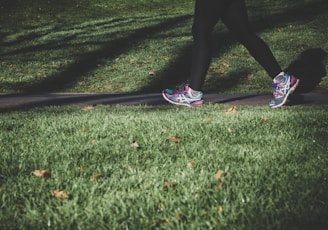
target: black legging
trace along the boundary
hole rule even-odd
[[[193,46],[192,65],[190,83],[190,87],[195,90],[201,91],[211,60],[211,34],[214,27],[220,18],[223,22],[239,42],[245,46],[250,53],[272,78],[281,72],[281,68],[277,62],[271,51],[264,41],[257,36],[251,29],[249,25],[246,6],[244,0],[196,0],[194,20],[192,30],[194,41]]]

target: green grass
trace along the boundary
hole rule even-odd
[[[0,123],[1,157],[0,168],[1,196],[0,229],[28,228],[33,229],[53,228],[58,229],[149,229],[158,225],[162,228],[179,229],[322,229],[327,226],[327,154],[328,146],[326,141],[328,120],[326,106],[297,106],[275,110],[269,108],[240,106],[236,113],[228,114],[224,113],[229,107],[225,105],[210,105],[195,109],[170,107],[146,107],[97,106],[88,111],[80,111],[81,107],[50,107],[3,114]],[[71,198],[62,201],[49,197],[49,193],[57,189],[64,190]],[[43,168],[51,173],[51,178],[43,179],[32,176],[31,171]],[[218,170],[225,171],[221,179],[213,178]],[[178,138],[182,141],[178,143],[170,141],[169,136]],[[218,190],[217,185],[224,180],[222,190]],[[95,181],[90,181],[90,177],[101,174]],[[173,186],[165,186],[166,180]],[[137,143],[139,148],[133,147],[133,143]]]
[[[190,31],[192,22],[193,1],[152,1],[148,0],[126,1],[71,1],[60,4],[56,1],[33,1],[4,1],[1,8],[0,57],[0,93],[41,92],[106,92],[110,93],[125,92],[160,92],[163,87],[176,87],[188,81],[192,38]],[[327,60],[323,57],[328,48],[326,29],[328,25],[327,2],[322,0],[302,1],[290,0],[288,1],[265,1],[259,5],[254,1],[248,1],[250,18],[254,29],[268,44],[283,68],[291,68],[302,80],[301,91],[309,91],[319,88],[328,90],[327,69]],[[205,93],[271,93],[270,79],[266,73],[251,57],[248,52],[229,35],[223,24],[219,22],[214,33],[214,58],[204,88]]]
[[[150,106],[125,107],[121,106],[98,106],[83,112],[79,106],[43,107],[2,112],[0,123],[0,229],[210,229],[327,229],[327,162],[327,128],[328,123],[327,106],[295,106],[274,110],[264,107],[239,106],[236,113],[225,114],[228,105],[208,104],[200,108],[193,109],[169,106],[154,107]],[[4,0],[0,4],[0,93],[19,93],[62,92],[85,93],[159,92],[165,87],[177,87],[188,80],[192,39],[190,32],[194,1],[184,0],[163,0],[59,1],[40,1]],[[326,27],[328,20],[327,1],[319,0],[257,1],[248,2],[250,17],[255,30],[269,45],[283,68],[287,68],[302,78],[301,92],[328,88],[326,52],[328,48]],[[214,57],[204,87],[205,93],[271,93],[270,79],[244,48],[233,40],[220,22],[215,29],[213,39],[218,41],[213,48]],[[32,170],[49,170],[52,177],[45,179],[32,176]],[[69,199],[57,200],[50,195],[58,188],[69,195]],[[225,172],[219,180],[213,177],[220,169]],[[178,143],[170,141],[170,137],[177,138]],[[223,182],[222,190],[217,186]]]

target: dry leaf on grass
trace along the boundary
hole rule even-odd
[[[219,206],[218,208],[218,212],[221,216],[223,210],[222,206]]]
[[[130,145],[133,147],[136,149],[137,149],[141,148],[139,144],[135,141],[132,141],[134,142]]]
[[[175,213],[178,220],[181,221],[182,220],[182,216],[180,212],[178,211]]]
[[[269,119],[264,119],[260,122],[265,125],[269,123],[270,122]]]
[[[101,88],[106,89],[111,89],[112,88],[112,84],[108,84],[106,85],[105,85]]]
[[[159,227],[165,224],[169,224],[169,220],[167,219],[161,219],[163,220],[159,220],[155,222],[155,226],[158,227]]]
[[[187,165],[190,169],[191,168],[195,166],[195,162],[188,162]]]
[[[234,113],[237,111],[237,107],[235,106],[234,106],[229,109],[225,111],[225,114]]]
[[[51,176],[50,172],[49,172],[46,170],[34,170],[33,172],[32,170],[32,175],[37,176],[35,177],[46,178],[50,178]]]
[[[89,111],[93,109],[95,107],[91,106],[86,106],[82,108],[81,107],[81,111]]]
[[[51,195],[49,196],[56,198],[54,199],[59,199],[64,200],[69,198],[69,195],[63,191],[62,191],[58,189],[57,189],[49,194]]]
[[[182,222],[186,221],[186,216],[182,215],[178,210],[175,214],[178,221]]]
[[[82,134],[86,133],[86,130],[84,129],[82,129],[78,131]]]
[[[224,181],[221,181],[217,186],[217,190],[222,190],[223,184],[224,186]]]
[[[97,179],[98,178],[102,176],[102,174],[98,173],[96,174],[90,178],[90,181],[96,181]]]
[[[224,186],[224,181],[220,179],[222,179],[222,174],[223,176],[224,172],[223,170],[219,170],[214,176],[215,179],[220,180],[222,181],[217,185],[217,189],[220,190],[222,190],[223,184]]]
[[[157,74],[153,71],[149,71],[148,74],[152,76]]]
[[[252,74],[248,74],[247,76],[247,80],[252,80],[254,77],[254,75]]]
[[[169,138],[168,136],[168,140],[175,143],[180,143],[182,140],[181,139],[174,136],[170,136]]]
[[[159,206],[159,208],[161,211],[165,210],[165,206],[162,202]]]
[[[165,185],[163,186],[167,188],[168,187],[175,187],[177,184],[178,183],[173,181],[173,182],[168,181],[164,181],[163,185]]]
[[[220,179],[224,173],[224,171],[223,170],[219,170],[214,176],[215,179]]]

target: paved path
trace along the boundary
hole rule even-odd
[[[113,105],[117,104],[124,105],[169,105],[162,97],[160,93],[153,93],[151,94],[33,94],[14,94],[8,95],[4,94],[0,95],[0,112],[10,111],[25,108],[29,108],[52,105],[98,105],[102,104],[107,105]],[[272,95],[268,94],[256,95],[258,94],[250,95],[238,95],[216,94],[206,94],[205,99],[206,103],[222,103],[238,105],[267,105],[272,98]],[[289,105],[319,105],[328,104],[328,93],[307,93],[303,94],[297,94],[290,96],[290,100]]]

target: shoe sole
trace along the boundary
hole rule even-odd
[[[203,101],[202,104],[198,105],[194,105],[185,103],[181,103],[172,101],[168,98],[166,96],[164,92],[165,91],[162,91],[162,95],[165,100],[171,104],[177,105],[179,106],[183,105],[182,106],[192,107],[196,107],[199,106],[203,104]]]
[[[271,106],[271,108],[278,108],[282,106],[286,103],[288,96],[292,94],[294,92],[298,85],[300,81],[301,80],[297,79],[296,83],[291,87],[284,98],[284,99],[280,104]]]

